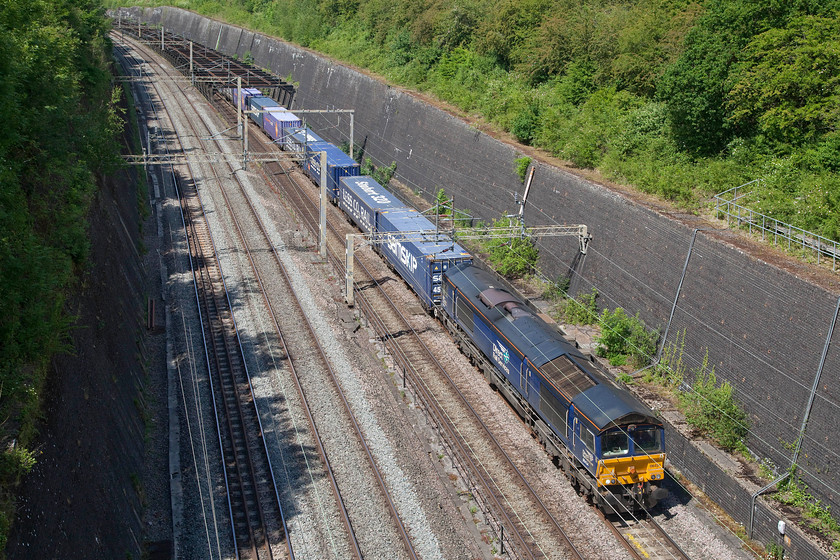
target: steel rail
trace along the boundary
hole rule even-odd
[[[322,360],[332,380],[337,393],[341,400],[365,452],[373,473],[388,505],[389,511],[398,528],[408,553],[412,558],[417,559],[417,554],[385,481],[367,443],[339,381],[338,377],[319,340],[309,319],[300,305],[299,301],[295,296],[294,301],[299,310],[307,329],[315,343]],[[268,241],[278,267],[282,274],[290,291],[294,294],[295,291],[288,273],[279,256],[275,246]],[[261,220],[249,197],[244,195],[261,230],[268,239],[266,229]],[[273,320],[277,324],[275,315],[272,307],[266,295],[267,304]],[[304,395],[296,373],[294,378],[302,396]],[[267,183],[271,181],[264,173],[263,175]],[[342,509],[346,517],[346,514],[342,500]],[[358,551],[358,546],[354,537],[354,543]],[[279,333],[279,325],[277,327]]]
[[[360,549],[330,464],[325,451],[312,414],[299,381],[299,377],[294,366],[294,361],[289,351],[257,266],[252,257],[250,246],[235,214],[232,210],[230,214],[240,239],[246,248],[246,253],[270,315],[286,355],[293,374],[293,379],[314,432],[321,456],[325,463],[337,501],[355,553],[358,558],[362,557]],[[417,554],[397,510],[350,406],[338,381],[335,372],[297,299],[295,299],[311,337],[315,342],[325,366],[331,377],[340,397],[343,402],[371,466],[385,497],[392,515],[399,529],[407,550],[412,558],[416,560]],[[268,236],[267,231],[247,193],[242,189],[242,194],[249,206],[262,234],[272,251],[278,267],[282,273],[290,290],[294,293],[288,274]],[[220,191],[227,205],[231,207],[229,198],[225,189],[220,187]],[[237,177],[237,183],[242,184]],[[276,160],[271,156],[269,160]],[[214,173],[218,174],[214,167]]]
[[[196,307],[200,323],[204,325],[204,319],[201,307],[198,285],[195,279],[196,264],[191,251],[187,251],[191,274],[193,275],[193,289]],[[223,461],[222,469],[226,492],[225,495],[228,507],[228,513],[232,534],[234,525],[233,506],[231,499],[230,483],[226,465]],[[219,447],[221,454],[223,448],[222,437],[213,385],[211,380],[210,387]],[[209,372],[210,370],[210,353],[206,333],[202,327],[201,333],[205,356],[205,361]],[[130,54],[127,47],[116,44],[115,51],[121,54],[124,69],[126,57],[134,59],[134,55]],[[173,187],[179,200],[181,196],[175,172],[170,166],[170,171],[173,181]],[[180,217],[185,236],[187,236],[187,218],[179,204]],[[155,117],[155,120],[160,121],[157,111],[147,91],[146,93],[151,110]],[[232,537],[235,557],[239,557],[238,547],[235,537]],[[164,144],[163,149],[168,152],[168,147]]]
[[[620,515],[610,516],[614,519],[609,519],[602,510],[598,510],[599,515],[610,530],[636,560],[648,560],[652,558],[667,560],[691,560],[687,554],[653,518],[648,515],[628,519]]]

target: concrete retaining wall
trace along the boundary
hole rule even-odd
[[[731,381],[753,422],[749,448],[785,469],[791,461],[790,444],[796,440],[832,319],[837,296],[754,259],[725,243],[732,233],[700,231],[689,260],[668,340],[685,330],[685,357],[691,365],[701,364],[706,353],[719,379]],[[408,94],[300,48],[173,8],[147,10],[143,17],[196,41],[242,57],[250,52],[256,64],[299,83],[295,108],[355,108],[355,141],[378,166],[396,162],[398,179],[430,200],[439,187],[455,197],[456,207],[469,209],[485,220],[517,209],[514,196],[524,190],[514,171],[514,160],[521,155],[515,147],[493,139],[463,121]],[[542,164],[536,175],[525,214],[529,225],[587,224],[594,238],[584,260],[578,256],[576,239],[554,238],[541,244],[542,268],[550,275],[572,274],[572,289],[578,292],[598,288],[600,305],[638,311],[648,324],[665,326],[670,314],[693,235],[693,229],[561,169]],[[833,418],[840,412],[838,336],[835,332],[803,446],[803,478],[824,502],[840,512],[840,475]],[[321,135],[338,144],[349,139],[348,117],[307,118],[308,123]],[[695,473],[703,480],[703,469]]]

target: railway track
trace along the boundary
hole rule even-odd
[[[262,435],[262,429],[234,318],[230,309],[229,298],[214,250],[212,237],[203,218],[204,214],[194,188],[182,187],[182,205],[190,243],[192,260],[197,263],[194,273],[205,327],[205,337],[209,340],[211,352],[210,368],[216,380],[213,391],[216,399],[216,408],[220,413],[217,423],[226,464],[227,482],[236,547],[240,551],[247,550],[252,559],[275,558],[271,543],[288,542],[289,557],[294,558],[293,549],[288,539],[278,494],[269,458]]]
[[[390,286],[376,281],[377,275],[369,269],[368,257],[358,254],[357,286],[378,288],[357,292],[356,298],[427,410],[452,453],[467,470],[465,476],[480,498],[500,521],[499,532],[510,555],[519,558],[582,558],[572,541],[493,436],[492,431],[480,419],[458,387],[458,383],[436,359],[408,318],[388,294]],[[610,526],[635,558],[687,558],[652,520],[635,523],[631,519]],[[265,178],[274,180],[291,200],[316,235],[317,206],[313,206],[314,189],[309,185],[302,186],[293,180],[289,172],[291,165],[265,164]],[[342,220],[331,217],[328,246],[333,267],[343,274],[343,234],[349,231]],[[256,253],[273,252],[278,268],[283,267],[252,203],[247,201],[259,227],[244,226],[249,233],[261,229],[265,245],[248,250]],[[252,149],[268,151],[267,144],[254,127],[252,131]],[[400,523],[401,531],[409,556],[416,557],[406,530]],[[477,452],[474,441],[490,441],[492,451]],[[234,113],[223,100],[216,107],[230,119]],[[277,322],[268,296],[263,289],[263,296],[276,326]],[[399,517],[389,497],[391,516],[399,523]],[[308,323],[302,310],[298,309],[298,324]],[[238,224],[239,237],[247,244],[246,234]],[[352,419],[352,411],[342,395],[348,413]],[[358,438],[363,442],[363,435],[356,424]],[[318,339],[309,325],[313,343]],[[375,468],[375,462],[368,451],[370,464]],[[340,391],[340,383],[334,379],[334,386]],[[287,357],[295,354],[284,347]],[[256,265],[252,262],[254,273],[259,277]],[[386,485],[380,481],[381,487],[387,495]]]
[[[218,435],[224,463],[224,476],[235,557],[269,560],[294,557],[266,444],[237,327],[231,308],[229,295],[216,254],[214,241],[193,181],[181,181],[178,190],[182,216],[189,246],[189,253],[196,296],[202,321],[202,327],[212,390]],[[133,55],[120,47],[120,53],[124,61],[133,60]],[[174,140],[184,148],[180,136],[176,131]],[[157,113],[157,120],[161,123],[161,114]]]
[[[359,255],[357,285],[377,288],[357,291],[357,301],[418,394],[453,453],[467,469],[467,476],[476,492],[502,521],[499,533],[506,540],[502,548],[516,558],[582,558],[569,537],[483,422],[472,408],[444,366],[438,362],[418,332],[388,293],[391,283],[382,284],[373,279],[378,276],[370,270],[369,257]],[[316,235],[318,214],[315,188],[290,180],[291,165],[265,163],[266,180],[282,176],[283,184],[279,186]],[[344,220],[331,215],[328,219],[331,235],[327,243],[329,258],[334,268],[343,275],[344,233],[353,231]],[[268,151],[268,143],[253,129],[251,147],[256,151]],[[222,100],[216,106],[231,122],[235,121],[235,111]],[[489,441],[479,455],[472,442]]]
[[[648,516],[636,517],[620,516],[603,516],[606,524],[617,538],[622,542],[629,553],[638,560],[691,560],[688,556],[679,546],[662,528],[654,519]]]
[[[340,557],[363,557],[333,471],[321,440],[314,417],[307,403],[297,370],[302,369],[310,376],[316,367],[328,373],[351,425],[366,454],[369,466],[388,505],[388,509],[402,539],[403,546],[409,558],[417,558],[417,554],[392,500],[383,477],[367,445],[334,371],[315,333],[298,301],[285,267],[274,246],[254,204],[249,197],[242,183],[237,180],[238,189],[223,188],[220,173],[214,167],[212,171],[219,184],[219,189],[249,261],[255,281],[269,314],[288,368],[302,402],[309,423],[315,437],[320,457],[324,465],[349,538],[348,550]],[[262,263],[262,267],[275,267],[286,284],[284,293],[280,295],[269,295],[261,276],[257,260],[264,260],[267,255],[272,255],[272,264]],[[222,293],[223,287],[213,290],[219,280],[201,275],[197,288],[199,292]],[[195,212],[185,212],[186,216],[201,215],[199,198],[193,194],[181,197],[186,202],[192,201]],[[254,500],[245,500],[243,505],[234,509],[241,512],[233,516],[235,522],[248,516],[249,506]],[[220,273],[217,261],[197,254],[195,259],[201,262],[212,260],[212,264],[201,269]],[[214,138],[212,130],[197,130],[196,125],[191,123],[192,131],[194,137]],[[255,416],[249,419],[247,425],[256,427],[260,436],[263,432],[258,411]],[[235,393],[236,383],[222,383],[224,396]],[[238,218],[232,208],[236,206],[249,208],[249,214]],[[275,313],[272,299],[281,301],[283,306],[282,314]],[[310,348],[318,348],[319,364],[313,364]],[[232,318],[229,306],[221,311],[221,316]],[[228,168],[230,177],[237,178],[236,168]],[[297,356],[302,356],[303,368],[296,367]],[[224,345],[225,340],[213,341],[213,348]],[[300,325],[307,325],[306,334],[302,337]],[[226,445],[226,450],[235,455],[236,449]],[[205,313],[215,319],[213,308]],[[192,219],[186,219],[188,228],[192,228]],[[221,143],[216,142],[216,149],[224,149]],[[213,334],[221,333],[225,330],[216,328]],[[291,336],[284,336],[284,332],[295,331]],[[224,397],[221,403],[226,404],[230,398]],[[287,338],[295,339],[291,344],[287,343]],[[252,541],[259,542],[258,533]],[[213,243],[210,237],[208,245],[212,248]],[[290,542],[289,553],[293,557]],[[237,369],[221,367],[222,370]]]
[[[416,559],[417,553],[402,521],[384,479],[361,430],[336,373],[312,325],[302,307],[286,267],[272,242],[254,204],[243,188],[234,193],[220,189],[228,207],[234,207],[230,199],[236,195],[250,210],[249,223],[242,223],[232,214],[238,235],[246,247],[249,260],[273,323],[281,339],[281,343],[297,389],[302,397],[304,393],[298,369],[306,370],[310,376],[315,368],[319,368],[327,374],[343,406],[344,411],[365,453],[371,470],[388,505],[388,512],[395,523],[409,557]],[[254,260],[257,254],[273,256],[272,260],[284,281],[283,293],[272,297],[268,295],[257,265]],[[353,530],[329,461],[319,437],[319,451],[328,473],[332,480],[336,496],[341,506],[342,514],[351,536],[353,551],[357,558],[363,557]],[[301,368],[296,366],[297,356],[307,355],[310,348],[317,349],[317,356],[309,356]],[[276,306],[271,303],[272,299],[282,301],[282,319],[275,311]],[[316,433],[318,427],[307,404],[307,415]],[[283,332],[293,330],[297,331],[291,336],[284,336]],[[290,344],[286,341],[293,336],[296,340]],[[305,330],[294,329],[305,325]],[[286,328],[280,327],[280,322],[285,324]]]

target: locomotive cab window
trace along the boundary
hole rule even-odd
[[[658,452],[662,449],[660,428],[654,427],[645,427],[636,429],[632,434],[636,455],[643,455],[654,452]]]
[[[624,455],[629,452],[629,440],[627,434],[621,430],[617,430],[604,433],[601,437],[601,448],[603,457],[611,457]]]

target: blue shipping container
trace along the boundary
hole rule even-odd
[[[306,166],[307,172],[316,184],[320,186],[321,164],[321,152],[325,151],[327,155],[327,195],[334,200],[338,198],[338,183],[341,177],[350,176],[358,176],[360,172],[360,165],[341,150],[333,145],[325,142],[307,146]]]
[[[300,119],[295,115],[282,107],[278,109],[273,109],[263,114],[263,128],[272,139],[281,146],[285,146],[288,142],[288,137],[292,129],[299,128],[302,124]]]
[[[258,111],[264,111],[273,108],[280,108],[279,104],[271,98],[263,96],[253,96],[246,99],[249,110]],[[263,121],[263,113],[258,113],[249,115],[253,121],[262,127]]]
[[[320,157],[317,173],[313,172],[312,164],[314,158],[314,154],[323,151],[328,151],[329,149],[334,147],[331,143],[324,141],[320,141],[321,142],[308,143],[303,146],[302,153],[304,154],[304,158],[302,164],[305,173],[320,187]]]
[[[357,176],[355,177],[342,177],[339,182],[339,206],[363,232],[378,231],[377,223],[380,212],[401,208],[406,208],[406,205],[383,187],[370,176]]]
[[[400,240],[398,235],[386,236],[380,251],[418,295],[423,303],[428,308],[441,302],[442,275],[449,267],[460,263],[472,261],[470,254],[459,245],[434,232],[435,226],[421,214],[414,210],[395,210],[381,212],[378,218],[379,233],[419,231],[429,232],[423,240]]]
[[[301,153],[308,150],[307,146],[310,145],[321,142],[326,142],[325,140],[307,128],[299,128],[291,132],[290,137],[290,142],[286,147],[289,151]]]

